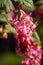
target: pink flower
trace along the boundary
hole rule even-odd
[[[20,20],[18,18],[18,14],[17,17],[15,17],[13,21],[14,23],[14,27],[17,32],[18,36],[17,34],[18,45],[19,49],[18,47],[19,50],[16,51],[18,55],[21,54],[19,55],[23,54],[25,56],[25,60],[24,60],[20,63],[23,65],[40,65],[41,55],[42,51],[41,53],[41,49],[40,46],[39,46],[33,41],[32,34],[34,34],[36,26],[37,26],[37,23],[34,23],[32,22],[33,20],[30,16],[25,13],[24,11],[20,10],[21,13]],[[35,45],[34,46],[34,44],[35,44]]]
[[[20,63],[23,65],[31,65],[28,63],[30,63],[29,59],[27,58]]]

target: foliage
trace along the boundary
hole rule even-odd
[[[0,0],[0,8],[6,8],[4,9],[8,12],[12,10],[13,5],[11,1],[12,0]]]

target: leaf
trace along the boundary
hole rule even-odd
[[[41,45],[40,39],[36,31],[32,36],[33,40],[39,44],[37,45]]]
[[[8,12],[9,12],[13,9],[13,5],[11,1],[12,0],[6,0],[5,5],[7,13]]]
[[[9,32],[7,33],[15,33],[14,28],[9,24],[5,25],[5,27],[6,31],[5,32],[8,30]]]
[[[8,18],[5,12],[4,11],[0,11],[0,22],[3,23],[9,23]]]
[[[25,0],[27,1],[24,0],[24,5],[29,8],[30,8],[31,12],[34,8],[33,1],[31,0]]]
[[[25,5],[25,6],[27,9],[32,11],[34,8],[33,1],[31,0],[14,0],[16,3],[17,1],[21,3],[19,4]]]
[[[0,0],[0,8],[5,8],[6,12],[10,12],[13,8],[13,5],[11,0]]]
[[[7,23],[8,21],[7,17],[4,15],[0,14],[0,22],[3,23]]]

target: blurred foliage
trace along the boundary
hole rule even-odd
[[[25,6],[28,11],[31,10],[31,12],[34,8],[33,1],[31,0],[0,0],[0,8],[1,8],[6,10],[6,12],[10,12],[13,8],[13,4],[14,2],[18,3],[18,2],[23,5]]]
[[[17,56],[15,53],[3,53],[5,54],[0,54],[0,65],[20,65],[21,61],[21,59],[22,61],[24,57],[20,56],[22,57]]]
[[[0,23],[8,23],[8,18],[6,13],[2,10],[0,10]]]
[[[7,11],[5,12],[10,12],[10,10],[12,10],[13,5],[11,1],[12,0],[0,0],[0,7],[1,9],[5,9]]]
[[[33,0],[14,0],[14,2],[20,2],[18,3],[22,4],[23,11],[24,10],[28,12],[29,11],[33,11],[34,9],[34,7]]]

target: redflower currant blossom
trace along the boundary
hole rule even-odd
[[[20,10],[21,15],[20,18],[18,19],[18,15],[14,18],[13,23],[14,23],[14,27],[18,35],[17,34],[18,46],[19,48],[18,48],[17,52],[19,56],[19,54],[21,54],[25,56],[25,59],[21,62],[22,65],[40,65],[40,60],[41,60],[41,46],[39,46],[36,42],[33,41],[32,34],[34,34],[35,31],[35,29],[37,27],[37,22],[35,23],[32,22],[33,20],[32,17],[29,16],[28,14],[25,13],[24,11]],[[33,44],[36,43],[36,45]],[[19,19],[20,19],[20,20]]]

